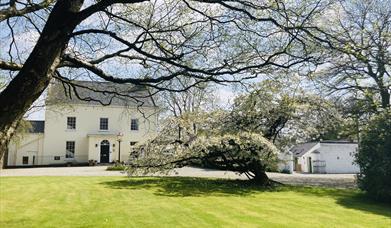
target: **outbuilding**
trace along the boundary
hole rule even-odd
[[[322,141],[318,142],[310,142],[296,145],[289,151],[293,154],[294,166],[294,171],[298,172],[309,173],[358,173],[359,169],[358,165],[354,163],[354,157],[357,152],[358,146],[357,142],[341,141]]]

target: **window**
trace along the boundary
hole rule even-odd
[[[22,164],[26,165],[27,164],[28,164],[29,157],[27,156],[23,156],[22,159]]]
[[[76,117],[67,117],[67,129],[76,129]]]
[[[130,146],[134,146],[138,143],[135,141],[131,141],[130,144]]]
[[[100,130],[108,130],[108,118],[100,118]]]
[[[135,130],[135,131],[139,130],[139,123],[138,119],[131,119],[131,127],[130,125],[131,130]]]
[[[54,156],[54,160],[60,160],[60,156]]]
[[[65,158],[74,158],[75,150],[75,142],[73,141],[67,141],[66,144],[66,154]]]

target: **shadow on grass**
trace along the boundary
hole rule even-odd
[[[186,197],[190,196],[195,197],[199,196],[222,195],[249,195],[256,192],[263,191],[274,191],[277,189],[263,187],[253,184],[248,181],[244,180],[213,179],[189,177],[142,177],[140,178],[130,178],[118,181],[114,181],[102,182],[101,184],[114,189],[131,189],[135,190],[140,189],[150,189],[154,191],[154,194],[162,196],[179,197]]]
[[[269,187],[264,187],[256,185],[251,182],[244,180],[212,179],[205,178],[183,177],[139,177],[135,178],[129,178],[117,181],[109,181],[100,183],[109,188],[116,189],[138,190],[147,189],[152,191],[154,195],[173,197],[191,197],[220,196],[250,196],[257,193],[268,192],[292,192],[303,195],[322,197],[334,198],[338,204],[347,208],[364,211],[385,216],[391,218],[391,205],[384,204],[370,200],[361,192],[357,190],[347,189],[337,189],[317,187],[291,186],[287,185],[273,188]]]
[[[389,204],[376,201],[370,198],[361,191],[356,189],[344,189],[330,188],[318,187],[290,186],[286,186],[282,188],[286,191],[292,191],[304,195],[320,197],[326,197],[334,199],[336,203],[344,207],[351,209],[358,210],[380,215],[391,218],[391,205]]]

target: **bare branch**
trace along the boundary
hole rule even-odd
[[[56,0],[43,0],[42,2],[38,3],[31,3],[31,1],[27,1],[30,3],[25,4],[23,8],[19,9],[17,9],[16,4],[14,4],[7,8],[0,10],[0,22],[13,17],[23,16],[30,13],[49,7]]]

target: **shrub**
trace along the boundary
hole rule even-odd
[[[358,176],[358,183],[360,188],[368,193],[368,195],[378,200],[391,202],[391,111],[388,110],[372,119],[363,133],[361,139],[359,146],[359,150],[356,156],[356,162],[360,167],[360,173]]]
[[[126,166],[121,164],[119,165],[115,165],[107,167],[107,169],[105,170],[110,171],[124,171],[126,170]]]
[[[291,171],[289,169],[285,168],[279,172],[286,174],[291,174]]]

